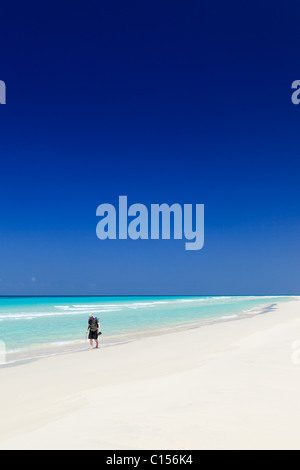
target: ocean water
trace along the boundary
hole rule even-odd
[[[101,347],[105,347],[139,339],[141,336],[165,333],[174,330],[201,326],[205,323],[231,321],[251,315],[260,315],[271,311],[277,303],[291,300],[291,297],[275,296],[204,296],[200,297],[36,297],[0,298],[0,343],[2,347],[2,365],[11,365],[21,361],[33,359],[80,350],[88,349],[89,345],[85,335],[89,314],[92,313],[100,319],[103,334],[100,338]],[[3,351],[5,347],[5,362]]]

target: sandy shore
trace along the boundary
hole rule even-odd
[[[215,449],[300,449],[299,423],[300,419],[299,393],[300,389],[300,353],[291,347],[295,341],[300,340],[300,301],[294,300],[278,306],[276,311],[268,314],[140,340],[136,342],[109,348],[49,358],[15,367],[0,370],[1,395],[0,412],[0,449]]]

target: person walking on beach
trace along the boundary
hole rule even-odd
[[[86,336],[89,330],[89,337],[91,348],[92,351],[93,349],[93,343],[95,340],[96,344],[96,349],[100,348],[99,347],[98,337],[101,333],[100,326],[100,322],[98,318],[93,316],[93,314],[89,314],[89,320],[88,327],[86,332]],[[98,331],[99,328],[99,333]]]

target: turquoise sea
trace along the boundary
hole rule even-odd
[[[81,350],[88,349],[89,344],[86,340],[85,334],[90,312],[100,318],[102,331],[101,346],[105,347],[139,339],[141,336],[165,333],[178,329],[202,326],[206,323],[230,321],[253,315],[270,314],[276,303],[290,300],[292,297],[273,296],[203,296],[201,297],[36,297],[0,298],[0,341],[6,353],[6,364],[14,364],[21,361]]]

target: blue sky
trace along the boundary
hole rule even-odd
[[[87,2],[83,4],[52,3],[52,9],[31,3],[3,11],[0,28],[1,53],[0,78],[7,84],[7,105],[0,107],[0,295],[111,294],[299,294],[300,265],[299,248],[300,233],[299,200],[300,108],[291,103],[291,82],[300,78],[299,49],[299,2],[255,1],[249,2],[116,2]],[[130,203],[205,203],[205,248],[197,253],[184,251],[184,241],[99,241],[96,236],[96,207],[103,202],[117,204],[119,195],[127,195]]]

